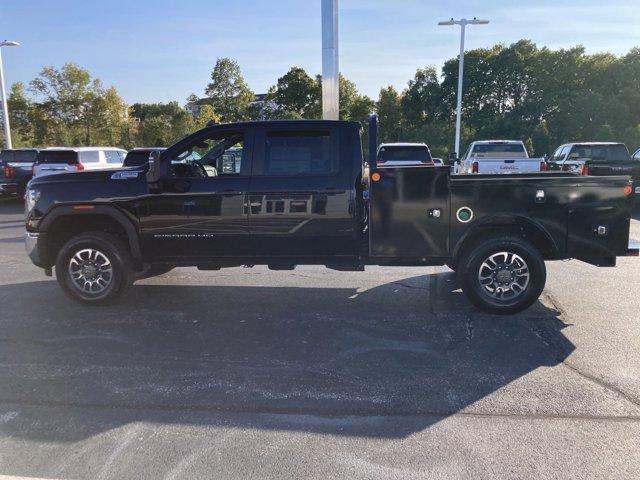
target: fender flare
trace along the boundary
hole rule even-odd
[[[126,233],[133,258],[138,261],[142,260],[139,232],[131,218],[122,211],[115,207],[110,205],[106,205],[85,203],[79,204],[66,204],[53,207],[43,218],[39,225],[39,229],[44,235],[57,219],[64,216],[78,216],[105,215],[110,217],[123,227]]]
[[[455,246],[452,253],[452,258],[456,258],[460,253],[463,247],[468,240],[480,235],[481,230],[492,227],[526,225],[541,233],[546,242],[550,247],[553,256],[558,256],[560,252],[560,248],[558,247],[557,243],[545,228],[536,221],[521,215],[505,214],[498,214],[484,218],[470,228],[460,237]]]

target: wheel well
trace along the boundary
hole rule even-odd
[[[456,246],[453,256],[456,263],[471,248],[487,238],[492,237],[509,235],[519,237],[528,241],[539,251],[545,260],[554,259],[558,257],[558,250],[557,246],[549,234],[540,226],[527,219],[521,218],[502,218],[488,221],[482,224],[477,226],[461,239]]]
[[[47,233],[46,250],[49,264],[53,265],[60,250],[67,241],[78,234],[91,231],[102,231],[117,236],[131,248],[126,229],[121,223],[109,215],[103,214],[89,215],[63,215],[55,219],[53,223],[47,228]]]

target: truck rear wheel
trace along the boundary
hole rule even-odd
[[[540,296],[544,288],[546,280],[546,268],[541,254],[532,244],[518,237],[505,236],[489,238],[474,246],[457,265],[459,278],[463,291],[474,305],[486,312],[496,314],[513,314],[524,310],[533,304]]]
[[[124,293],[132,285],[134,276],[131,267],[131,261],[128,249],[118,237],[104,232],[97,231],[80,234],[71,238],[60,250],[58,254],[55,269],[56,277],[64,292],[71,298],[84,304],[101,304],[108,303]]]

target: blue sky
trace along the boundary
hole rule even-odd
[[[4,0],[0,8],[0,37],[20,41],[22,46],[3,50],[6,80],[10,84],[16,81],[30,82],[44,65],[60,66],[70,60],[87,69],[107,85],[114,85],[128,102],[184,100],[190,93],[202,95],[217,57],[228,56],[238,60],[251,89],[262,93],[293,65],[302,66],[313,75],[321,70],[320,0],[131,0],[127,1],[31,0],[14,1]],[[445,60],[457,54],[459,37],[458,28],[436,26],[437,20],[475,16],[491,19],[490,25],[468,28],[467,49],[528,38],[541,45],[557,48],[583,44],[590,52],[609,51],[621,55],[640,43],[640,0],[557,0],[515,1],[493,0],[478,1],[376,0],[340,0],[340,66],[343,73],[357,84],[361,91],[376,97],[381,86],[394,85],[401,90],[419,67],[429,65],[440,67]]]

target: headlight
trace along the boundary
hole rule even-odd
[[[36,189],[32,189],[30,188],[26,190],[25,197],[25,203],[27,212],[30,212],[34,207],[40,196],[40,191]]]

